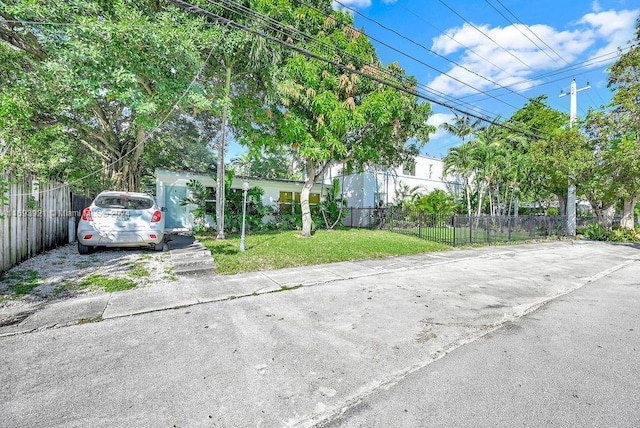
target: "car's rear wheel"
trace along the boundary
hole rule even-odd
[[[91,249],[90,247],[83,244],[79,241],[78,242],[78,250],[79,254],[85,255],[89,254]]]
[[[163,251],[164,247],[164,241],[162,241],[154,245],[154,250],[157,251]]]

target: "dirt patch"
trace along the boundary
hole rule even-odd
[[[75,244],[69,244],[44,253],[27,260],[0,276],[0,309],[9,310],[22,306],[30,306],[57,299],[69,298],[81,294],[106,292],[94,278],[125,279],[134,283],[136,287],[143,287],[176,281],[178,277],[174,274],[169,251],[157,252],[145,249],[109,249],[99,250],[89,255],[79,255]]]

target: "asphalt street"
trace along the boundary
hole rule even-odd
[[[144,296],[136,290],[112,297],[112,319],[0,337],[0,427],[147,427],[478,426],[639,426],[638,351],[639,347],[640,251],[632,246],[579,242],[559,242],[513,246],[476,248],[424,255],[328,265],[206,280],[191,279],[184,283],[183,301],[187,289],[201,291],[221,287],[243,289],[243,293],[220,300],[174,306],[170,309],[127,313],[117,303],[127,296]],[[266,280],[282,285],[260,295]],[[331,277],[331,281],[308,280],[319,276]]]
[[[390,388],[369,397],[323,426],[362,427],[640,427],[640,263],[636,263],[605,278],[588,284],[579,290],[550,302],[538,310],[450,353],[446,357],[408,376]]]

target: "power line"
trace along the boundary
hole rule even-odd
[[[334,2],[341,5],[347,9],[372,22],[384,29],[393,33],[405,40],[440,58],[445,60],[464,70],[481,78],[494,85],[507,90],[526,99],[523,95],[512,90],[468,68],[467,67],[433,51],[422,44],[415,41],[403,35],[397,31],[386,26],[378,21],[367,16],[355,9],[346,6],[338,0],[334,0]],[[393,47],[386,43],[367,35],[371,39],[399,53],[424,65],[434,70],[479,92],[491,96],[484,91],[458,79],[451,76],[447,73],[441,71],[417,59],[412,56]],[[498,101],[503,103],[513,108],[517,108],[496,98],[492,97]]]
[[[265,21],[271,22],[271,29],[283,33],[285,36],[289,34],[282,32],[286,31],[294,32],[305,39],[322,45],[331,50],[345,55],[362,62],[366,62],[366,59],[360,58],[337,47],[318,40],[314,37],[297,29],[286,26],[271,17],[261,14],[256,11],[238,3],[233,1],[225,2],[236,7],[235,9],[214,0],[208,0],[209,2],[222,7],[232,13],[241,13],[238,11],[243,11],[244,13]],[[435,90],[424,85],[418,84],[416,86],[421,88],[425,91],[446,100],[450,103],[457,104],[465,104],[473,109],[480,110],[484,110],[466,102],[458,100],[440,91]],[[390,73],[385,69],[371,64],[370,67],[375,69],[379,73],[388,75],[391,79],[398,80],[398,77]],[[487,95],[512,108],[516,109],[518,108],[488,94]],[[301,3],[313,10],[318,11],[328,18],[330,17],[317,9],[302,2]],[[359,30],[349,26],[347,28],[369,37],[369,36]],[[483,91],[469,86],[473,89],[479,92]],[[410,55],[409,57],[419,62],[421,62]],[[402,52],[396,49],[400,54]],[[434,69],[440,73],[441,71]],[[430,67],[427,63],[426,66]]]
[[[472,27],[477,31],[483,35],[497,46],[503,50],[508,54],[525,66],[530,69],[531,69],[530,65],[529,65],[523,61],[509,50],[505,48],[497,42],[487,34],[476,26],[467,20],[455,10],[451,7],[443,0],[437,0],[460,18],[466,23]]]
[[[181,0],[170,0],[177,6],[183,9],[202,15],[238,29],[252,34],[283,46],[293,51],[303,55],[326,63],[338,68],[361,76],[386,86],[427,101],[431,102],[476,119],[496,125],[533,138],[541,139],[542,137],[527,131],[521,130],[502,123],[498,123],[486,117],[480,116],[434,99],[418,92],[392,82],[386,81],[361,71],[355,68],[324,57],[288,42],[264,33],[264,32],[254,29],[235,21]],[[232,0],[227,3],[235,3]],[[212,0],[207,0],[212,4]]]
[[[570,74],[573,76],[585,74],[592,70],[587,70],[577,73],[573,71],[582,68],[591,67],[596,64],[608,62],[620,54],[618,51],[612,51],[587,60],[576,63],[570,66],[533,76],[529,79],[519,81],[505,86],[511,86],[524,84],[531,80],[538,80],[547,77],[566,74]],[[550,81],[531,86],[531,88],[543,86],[566,79],[568,77],[566,76]],[[635,45],[631,44],[621,48],[622,51],[633,48]],[[485,91],[488,92],[492,92],[500,90],[500,88],[495,88]],[[461,96],[460,98],[468,98],[476,95],[475,94]]]
[[[333,52],[336,52],[361,62],[366,62],[369,60],[358,57],[354,54],[351,54],[337,47],[318,40],[311,35],[285,25],[278,21],[272,18],[247,7],[232,1],[223,4],[214,0],[207,0],[213,5],[220,6],[229,12],[238,14],[244,12],[245,16],[250,16],[265,21],[271,22],[271,24],[266,24],[268,28],[280,33],[285,37],[293,38],[295,36],[314,42],[325,47]],[[421,87],[428,92],[434,95],[446,99],[449,103],[458,104],[465,104],[475,110],[484,110],[468,103],[457,100],[442,92],[433,90],[423,85],[416,84],[416,87]],[[390,79],[404,83],[399,77],[385,69],[371,64],[368,64],[370,68],[381,74],[387,75]],[[229,5],[235,6],[235,9]],[[291,34],[285,32],[287,31],[291,32]],[[355,31],[359,31],[349,27]],[[491,112],[487,112],[491,116]]]
[[[467,51],[486,62],[507,75],[509,75],[509,72],[493,62],[489,59],[483,56],[478,53],[473,49],[463,44],[450,35],[445,31],[435,26],[418,14],[402,5],[402,3],[396,3],[397,7],[402,9],[411,14],[421,21],[446,37],[463,48]]]
[[[548,54],[548,53],[528,36],[512,21],[499,10],[492,4],[491,4],[489,0],[485,0],[487,4],[495,10],[499,14],[508,22],[512,25],[512,27],[525,37],[537,48],[557,64],[557,59]],[[522,22],[521,25],[525,25]],[[503,4],[498,1],[501,5]],[[524,26],[527,27],[529,26]]]
[[[282,32],[282,28],[296,33],[307,40],[314,41],[327,47],[334,51],[341,53],[362,62],[367,62],[367,60],[356,56],[336,47],[317,40],[313,36],[295,29],[288,27],[276,20],[247,7],[239,4],[233,1],[228,1],[227,3],[234,5],[239,9],[250,15],[259,19],[267,20],[275,24],[277,28],[270,27],[276,31]],[[469,105],[472,109],[481,110],[475,106],[465,102],[461,102],[441,92],[433,90],[427,87],[420,85],[416,85],[419,87],[421,86],[431,93],[435,95],[450,99],[449,102],[464,104]],[[369,67],[375,70],[377,73],[387,75],[390,79],[404,83],[399,77],[391,73],[386,69],[370,64]],[[228,11],[234,13],[239,13],[238,10],[222,4],[218,1],[212,0],[207,0],[211,3],[220,5]],[[440,105],[443,103],[430,98],[428,100]],[[285,36],[291,37],[291,35],[284,33]]]
[[[556,51],[555,50],[554,48],[549,45],[534,32],[530,27],[530,26],[523,24],[521,20],[506,6],[499,0],[496,0],[511,16],[515,18],[516,21],[525,26],[528,30],[530,32],[541,42],[567,64],[568,64],[568,61]]]

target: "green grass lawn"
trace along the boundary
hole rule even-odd
[[[316,231],[311,238],[302,238],[298,231],[261,233],[246,235],[245,242],[245,252],[239,252],[240,237],[236,235],[227,236],[227,240],[215,241],[215,234],[200,234],[195,237],[212,252],[216,266],[216,272],[220,274],[231,274],[344,261],[385,257],[447,250],[449,246],[387,231],[359,229],[329,231],[325,230]]]

